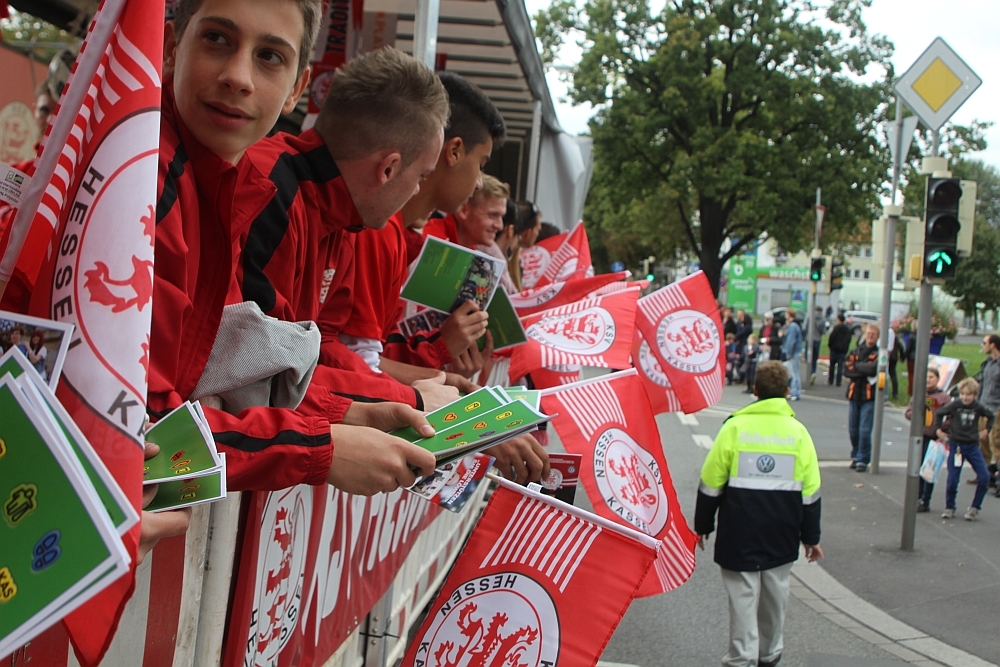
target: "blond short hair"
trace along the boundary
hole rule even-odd
[[[507,184],[492,176],[487,174],[483,174],[482,179],[483,187],[474,193],[472,199],[472,203],[477,203],[487,199],[506,199],[510,198],[511,194],[510,188]]]
[[[316,122],[316,130],[323,136],[335,159],[358,159],[382,150],[399,150],[405,165],[409,165],[446,126],[449,115],[448,97],[444,87],[432,70],[411,56],[391,47],[385,47],[352,60],[337,71]]]
[[[959,393],[971,393],[975,395],[978,395],[980,387],[979,382],[975,379],[971,377],[967,377],[958,383],[958,387]]]
[[[304,29],[298,56],[297,75],[301,75],[313,56],[313,51],[320,26],[323,10],[322,0],[294,0],[302,13]],[[201,7],[203,0],[179,0],[175,13],[173,21],[176,36],[179,41],[192,17]]]

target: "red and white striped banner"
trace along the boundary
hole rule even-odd
[[[407,667],[458,665],[571,665],[583,667],[595,665],[655,558],[657,542],[633,530],[626,529],[560,501],[502,480],[401,663]]]
[[[643,336],[640,329],[636,327],[632,348],[632,362],[645,389],[654,413],[673,412],[682,412],[682,406],[667,377]]]
[[[542,399],[543,411],[557,415],[552,422],[567,452],[582,454],[581,479],[597,513],[654,537],[662,542],[654,569],[656,576],[647,577],[637,596],[648,596],[672,590],[682,584],[690,577],[695,565],[694,547],[696,540],[681,511],[672,482],[655,420],[644,391],[634,368],[564,387],[545,390]]]
[[[508,296],[519,317],[524,317],[544,310],[568,304],[589,296],[601,296],[595,293],[605,287],[614,286],[606,294],[628,289],[628,283],[624,281],[628,273],[619,273],[602,274],[587,278],[581,277],[575,280],[558,282],[543,286],[525,290]]]
[[[522,249],[520,257],[522,285],[526,290],[536,286],[537,281],[541,278],[551,261],[553,253],[557,251],[570,233],[564,232],[538,242],[527,248]]]
[[[678,398],[685,413],[697,412],[716,403],[721,399],[725,374],[725,350],[721,337],[722,326],[713,292],[704,273],[699,271],[638,300],[636,323]]]
[[[579,221],[560,246],[554,253],[543,274],[533,286],[538,287],[566,280],[575,274],[582,272],[584,276],[593,275],[591,256],[588,239],[583,221]]]
[[[593,299],[587,299],[534,314],[522,320],[529,341],[513,349],[509,377],[518,378],[540,368],[562,365],[577,365],[616,368],[626,368],[629,364],[629,350],[633,334],[638,290],[629,290]]]

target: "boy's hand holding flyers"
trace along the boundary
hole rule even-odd
[[[401,487],[408,487],[415,483],[417,476],[431,475],[435,467],[435,458],[433,454],[398,437],[370,428],[340,424],[331,426],[331,435],[334,441],[333,459],[327,478],[328,483],[345,492],[360,495],[371,495],[381,492],[391,492]],[[422,434],[433,435],[433,429],[425,423],[417,431]]]

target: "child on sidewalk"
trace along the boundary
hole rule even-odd
[[[951,398],[948,394],[938,388],[940,381],[938,368],[931,368],[927,369],[927,375],[924,424],[922,434],[922,458],[926,456],[929,444],[936,436],[935,414],[938,409],[950,402]],[[927,482],[920,476],[917,512],[928,512],[930,499],[934,488],[934,483]],[[913,407],[911,398],[910,406],[906,409],[905,416],[908,420],[912,419]]]
[[[975,520],[979,512],[988,487],[989,475],[978,442],[993,426],[996,415],[976,400],[980,385],[974,378],[966,378],[959,383],[959,399],[953,400],[936,412],[936,432],[940,441],[949,445],[946,497],[946,509],[941,518],[955,518],[956,498],[963,460],[967,459],[977,474],[977,486],[973,501],[964,518],[969,521]],[[979,417],[987,417],[987,423],[984,431],[978,432]],[[942,423],[947,416],[948,424]]]
[[[726,376],[728,381],[728,385],[732,385],[737,375],[737,367],[739,350],[735,340],[735,334],[730,333],[725,335],[726,365]]]

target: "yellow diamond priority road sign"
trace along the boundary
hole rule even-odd
[[[894,89],[899,96],[930,130],[938,130],[983,82],[960,57],[941,38],[937,38],[907,71],[896,82]]]

